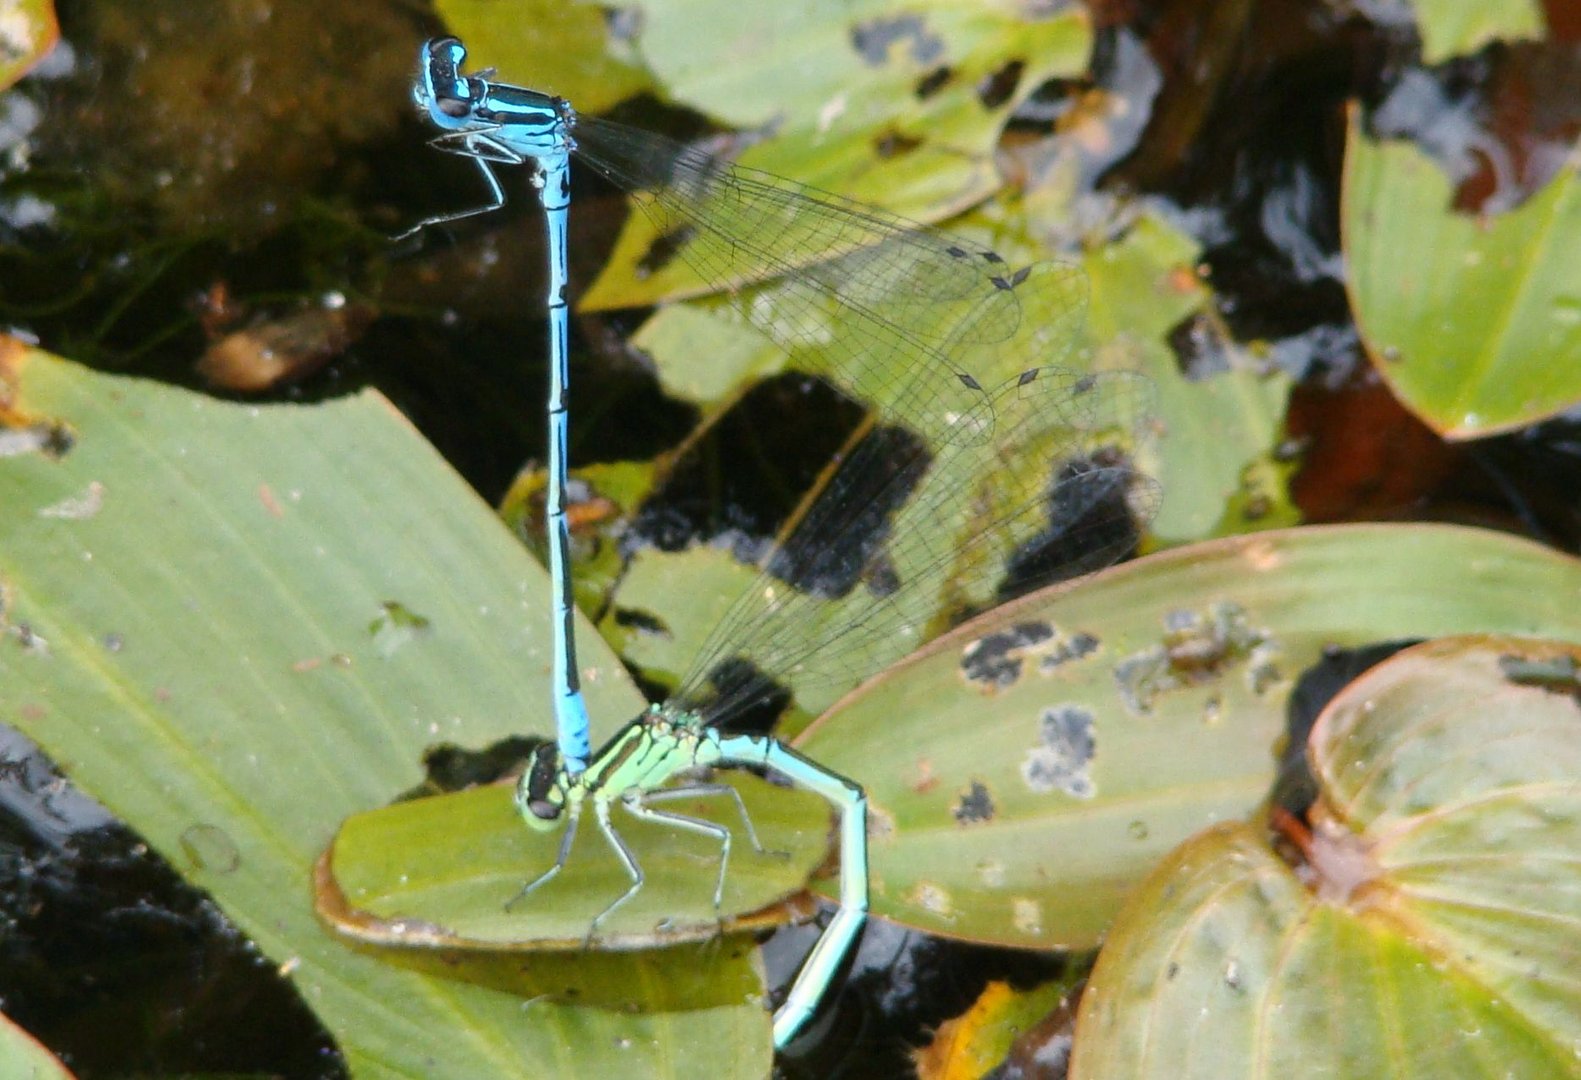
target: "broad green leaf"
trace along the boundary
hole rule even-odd
[[[873,911],[878,915],[942,935],[1022,947],[1086,947],[1095,944],[1139,881],[1168,851],[1212,822],[1247,816],[1264,801],[1273,783],[1293,680],[1329,648],[1472,631],[1532,632],[1581,642],[1581,563],[1500,533],[1459,528],[1369,525],[1268,532],[1172,550],[1106,571],[1071,589],[1047,589],[953,632],[848,696],[797,740],[798,750],[866,786],[872,814]]]
[[[53,47],[60,36],[52,0],[7,0],[0,8],[0,91],[6,90],[29,72]]]
[[[1536,0],[1477,0],[1473,4],[1461,0],[1414,0],[1424,63],[1437,64],[1453,56],[1476,52],[1491,41],[1541,38],[1544,33],[1542,5]]]
[[[0,1013],[0,1080],[71,1080],[73,1074],[52,1054],[24,1030]]]
[[[383,400],[372,394],[315,406],[241,407],[139,380],[109,377],[33,352],[20,364],[20,406],[70,422],[77,443],[58,460],[36,453],[0,460],[0,585],[4,598],[0,659],[0,716],[32,737],[81,785],[132,826],[278,962],[331,1031],[358,1076],[694,1075],[716,1069],[762,1075],[768,1059],[767,1013],[757,1004],[698,1012],[628,1015],[549,1004],[402,970],[336,942],[315,918],[309,893],[314,862],[346,817],[385,805],[421,780],[424,749],[445,742],[480,748],[509,735],[549,731],[546,577],[489,510]],[[599,738],[643,707],[617,661],[582,627],[584,677]]]
[[[1346,154],[1342,216],[1351,303],[1373,364],[1405,405],[1447,438],[1470,439],[1524,427],[1581,402],[1581,263],[1572,256],[1581,241],[1581,185],[1574,160],[1521,207],[1489,217],[1456,212],[1452,207],[1453,187],[1438,165],[1409,143],[1369,138],[1353,117]]]
[[[878,205],[926,223],[941,220],[992,194],[1001,184],[991,153],[1012,110],[1048,78],[1076,75],[1085,65],[1092,38],[1088,14],[1075,4],[1030,17],[1026,9],[952,0],[919,8],[886,0],[763,7],[723,0],[643,0],[635,45],[668,96],[736,128],[766,128],[766,138],[752,141],[739,156],[739,163]],[[653,272],[641,265],[658,237],[646,217],[634,213],[601,276],[580,302],[587,310],[641,306],[738,284],[700,280],[682,257]]]
[[[1581,754],[1577,748],[1577,647],[1525,639],[1458,638],[1431,642],[1406,651],[1361,676],[1325,709],[1307,747],[1321,786],[1307,868],[1301,876],[1271,852],[1262,836],[1244,824],[1223,825],[1189,842],[1150,875],[1116,922],[1082,1001],[1071,1077],[1276,1077],[1294,1075],[1390,1077],[1581,1077],[1581,993],[1574,975],[1581,952],[1581,855]]]
[[[594,112],[606,109],[627,97],[650,89],[651,83],[631,49],[629,35],[622,30],[623,15],[609,7],[578,0],[517,0],[504,9],[496,0],[437,0],[434,7],[448,29],[467,45],[469,70],[495,68],[501,81],[565,97],[578,109]],[[418,41],[413,42],[414,75]]]

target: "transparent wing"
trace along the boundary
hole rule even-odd
[[[733,294],[743,319],[787,351],[799,366],[825,377],[890,421],[944,440],[982,434],[962,418],[979,408],[986,391],[1009,373],[991,348],[1016,338],[1026,317],[1017,287],[1028,271],[1014,271],[998,256],[948,234],[868,206],[769,174],[733,165],[696,149],[649,133],[585,117],[574,130],[578,156],[628,192],[658,230],[665,250],[649,253],[655,258],[680,257],[714,287]],[[768,288],[739,292],[742,283],[773,279]]]
[[[1050,367],[1066,353],[1085,307],[1086,283],[1079,269],[1055,262],[1012,271],[999,257],[940,231],[783,178],[729,164],[692,147],[604,121],[583,119],[574,131],[578,155],[628,192],[659,233],[648,262],[680,257],[705,281],[730,295],[743,320],[785,349],[799,367],[817,373],[874,409],[882,425],[848,457],[791,536],[765,559],[763,575],[721,620],[667,707],[711,723],[724,722],[789,687],[804,698],[851,686],[942,631],[950,614],[989,605],[1008,565],[1027,583],[1097,568],[1127,551],[1158,500],[1155,487],[1131,467],[1124,452],[1135,446],[1149,410],[1146,382],[1129,375],[1078,376]]]
[[[1098,569],[1128,552],[1158,504],[1158,487],[1133,467],[1127,453],[1144,436],[1151,409],[1151,385],[1129,373],[1083,375],[1040,367],[1002,384],[967,422],[979,426],[983,437],[934,444],[887,429],[878,429],[849,457],[791,537],[765,561],[765,570],[716,628],[666,709],[719,725],[790,687],[802,700],[850,688],[931,639],[950,625],[950,616],[985,608],[1002,599],[997,587],[1009,568],[1026,588]]]

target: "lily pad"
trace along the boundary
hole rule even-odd
[[[1532,632],[1581,642],[1581,562],[1500,533],[1450,527],[1366,525],[1277,531],[1211,542],[1155,555],[1096,575],[1074,588],[1048,589],[959,628],[845,698],[797,739],[798,750],[865,785],[870,803],[873,909],[877,914],[936,934],[1017,947],[1090,947],[1100,939],[1128,895],[1165,853],[1213,822],[1246,817],[1262,804],[1273,785],[1294,678],[1330,648],[1463,632]]]
[[[1298,876],[1245,824],[1224,825],[1187,844],[1152,874],[1117,921],[1082,1002],[1071,1076],[1199,1077],[1304,1075],[1581,1077],[1581,992],[1574,977],[1581,948],[1576,916],[1581,889],[1581,773],[1576,646],[1519,639],[1459,638],[1418,645],[1364,674],[1329,705],[1312,734],[1307,751],[1322,786],[1306,876]]]
[[[1453,186],[1436,163],[1408,142],[1371,139],[1353,115],[1345,160],[1342,220],[1351,304],[1373,364],[1405,406],[1448,439],[1471,439],[1517,429],[1558,413],[1581,401],[1581,265],[1571,256],[1581,242],[1581,183],[1574,160],[1521,207],[1487,218],[1453,210]]]
[[[0,712],[217,903],[282,968],[333,1034],[357,1076],[532,1076],[550,1072],[688,1075],[734,1069],[761,1076],[769,1059],[768,1013],[756,1002],[694,1012],[629,1015],[521,999],[508,993],[397,968],[338,942],[316,921],[308,891],[315,861],[346,817],[387,804],[422,780],[422,753],[438,743],[483,747],[510,735],[549,730],[547,579],[493,514],[389,405],[373,393],[315,406],[240,407],[141,380],[103,376],[38,353],[26,353],[17,372],[19,409],[69,421],[76,443],[60,457],[35,452],[5,459],[0,474]],[[618,663],[583,623],[583,679],[600,737],[644,707]],[[395,642],[377,631],[390,602],[427,625]]]
[[[1581,678],[1581,648],[1566,643],[1499,638],[1432,641],[1402,654],[1357,681],[1327,708],[1312,733],[1307,754],[1322,788],[1314,862],[1333,890],[1349,889],[1349,898],[1371,916],[1413,933],[1490,993],[1490,1005],[1509,1008],[1548,1032],[1572,1073],[1581,1074],[1575,1051],[1581,1044],[1581,924]]]

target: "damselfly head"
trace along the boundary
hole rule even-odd
[[[451,37],[431,39],[420,48],[417,76],[412,89],[413,99],[419,108],[441,127],[452,126],[445,122],[469,119],[475,102],[483,88],[477,79],[463,77],[459,72],[466,55],[466,49],[458,39]]]
[[[549,742],[541,745],[534,750],[527,769],[518,782],[515,799],[525,822],[534,829],[547,830],[559,819],[566,805],[566,792],[560,781],[559,753],[556,744]]]

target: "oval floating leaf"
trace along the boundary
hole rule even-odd
[[[582,821],[576,845],[562,873],[531,896],[517,900],[523,886],[554,865],[563,829],[540,832],[525,827],[507,787],[495,786],[398,804],[351,817],[340,830],[328,859],[334,894],[320,892],[319,909],[345,936],[391,946],[487,949],[630,949],[714,937],[726,920],[757,930],[778,920],[744,918],[797,893],[827,855],[830,807],[815,794],[777,787],[748,774],[722,774],[716,779],[738,793],[765,850],[753,850],[733,799],[717,793],[664,803],[664,810],[719,824],[733,832],[721,909],[712,907],[722,848],[713,838],[633,818],[615,808],[615,823],[647,877],[642,889],[590,933],[594,921],[632,882],[589,816]]]
[[[1100,573],[1075,589],[1037,593],[950,634],[847,697],[805,733],[797,748],[866,786],[872,813],[873,910],[931,933],[1021,947],[1087,947],[1097,942],[1131,890],[1167,851],[1213,822],[1248,815],[1265,800],[1274,780],[1294,677],[1330,648],[1470,631],[1534,632],[1581,641],[1581,562],[1503,534],[1462,528],[1366,525],[1270,532],[1176,549]]]
[[[1117,920],[1082,1002],[1071,1077],[1198,1077],[1312,1075],[1472,1077],[1581,1077],[1581,987],[1573,976],[1581,959],[1581,748],[1577,646],[1527,640],[1463,638],[1418,645],[1364,674],[1329,704],[1307,747],[1322,788],[1308,874],[1298,877],[1248,825],[1224,825],[1183,846],[1150,876]]]
[[[1342,214],[1351,304],[1373,363],[1401,401],[1431,427],[1450,438],[1475,438],[1523,427],[1581,401],[1581,262],[1572,256],[1581,243],[1581,182],[1574,159],[1522,206],[1489,218],[1454,211],[1452,185],[1436,163],[1409,143],[1369,138],[1354,115],[1347,143]]]
[[[519,897],[523,886],[554,864],[563,830],[540,832],[526,828],[507,788],[499,785],[403,803],[349,818],[320,865],[316,890],[318,914],[343,938],[429,956],[392,956],[393,962],[535,997],[627,1010],[696,1009],[760,1001],[761,980],[750,962],[751,943],[719,944],[721,933],[760,930],[814,911],[801,889],[827,853],[830,807],[814,794],[772,786],[749,774],[721,774],[717,779],[736,790],[765,850],[753,850],[733,800],[717,793],[664,803],[664,810],[718,823],[734,832],[721,907],[712,906],[722,850],[711,838],[634,819],[616,807],[614,823],[647,877],[642,888],[590,933],[594,921],[632,882],[589,815],[563,872],[529,897]],[[780,904],[797,893],[799,904]]]

